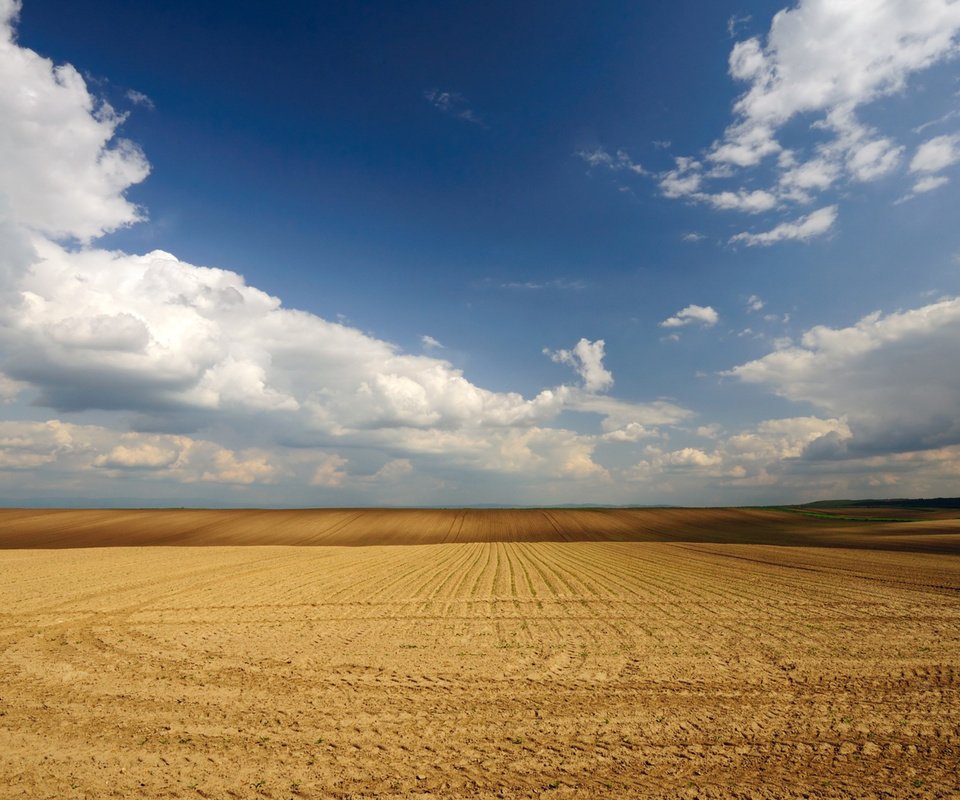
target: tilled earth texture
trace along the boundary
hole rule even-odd
[[[956,522],[941,514],[903,522],[813,517],[797,511],[665,510],[609,513],[607,529],[585,511],[553,511],[548,531],[528,512],[469,512],[467,533],[450,525],[462,511],[409,513],[409,532],[386,512],[328,512],[367,526],[352,540],[313,521],[317,544],[282,544],[310,534],[293,530],[288,513],[193,512],[193,523],[162,512],[6,512],[0,518],[0,692],[0,798],[641,798],[960,797],[960,560]],[[273,538],[274,544],[229,545],[232,524],[239,543]],[[119,546],[125,524],[134,547]]]

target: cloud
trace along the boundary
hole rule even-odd
[[[316,466],[309,485],[333,488],[341,486],[347,477],[347,473],[341,468],[347,464],[347,460],[339,455],[333,454],[324,457],[321,463]]]
[[[660,323],[660,327],[671,328],[681,327],[693,324],[699,324],[704,327],[711,327],[717,323],[719,319],[718,311],[709,306],[702,306],[691,304],[677,312],[674,316],[668,318]]]
[[[607,390],[613,386],[613,376],[603,365],[605,343],[603,339],[592,342],[582,337],[577,344],[570,350],[561,349],[556,351],[543,350],[554,362],[568,365],[574,368],[583,381],[584,389],[588,392],[598,392]]]
[[[838,206],[834,205],[819,209],[793,221],[779,224],[769,231],[758,233],[741,232],[731,237],[730,244],[742,242],[748,246],[765,246],[787,240],[806,241],[824,235],[830,231],[838,217]]]
[[[424,98],[435,108],[443,113],[472,124],[484,127],[484,122],[480,116],[467,105],[467,100],[460,93],[435,89],[430,89],[423,92]]]
[[[912,191],[917,194],[929,192],[941,187],[949,182],[949,178],[942,176],[928,176],[918,180],[913,186]]]
[[[910,163],[910,172],[918,176],[910,192],[899,199],[897,203],[906,202],[917,195],[933,191],[949,183],[950,179],[946,176],[937,174],[960,161],[960,134],[937,136],[921,144],[917,149]]]
[[[414,468],[410,459],[402,458],[393,459],[384,464],[379,470],[370,477],[371,481],[380,483],[387,482],[394,482],[399,480],[413,472]]]
[[[279,300],[247,285],[240,275],[226,270],[193,266],[159,250],[140,257],[91,249],[76,252],[40,239],[35,242],[40,259],[23,279],[21,302],[3,311],[4,373],[39,390],[41,403],[61,410],[104,409],[151,410],[175,417],[180,411],[212,415],[270,412],[297,420],[309,430],[335,432],[397,426],[527,424],[548,419],[562,407],[562,392],[547,390],[530,401],[517,394],[489,392],[472,384],[446,360],[401,354],[396,347],[344,325],[283,307]]]
[[[732,105],[733,119],[722,135],[698,156],[678,156],[673,167],[658,174],[660,192],[666,197],[704,204],[716,209],[755,214],[764,213],[789,203],[808,204],[822,193],[849,183],[873,182],[893,173],[901,165],[906,146],[857,118],[860,110],[879,99],[903,90],[911,76],[956,56],[960,31],[960,5],[949,0],[869,0],[848,3],[803,0],[775,15],[766,36],[755,36],[736,43],[729,56],[729,74],[747,87]],[[767,244],[816,235],[831,227],[837,216],[822,210],[808,216],[809,228],[788,224],[763,235],[740,234],[735,240],[753,244]],[[938,171],[954,161],[957,136],[943,136],[921,146],[911,164],[912,171]],[[769,188],[744,187],[745,177],[773,159],[774,180]],[[809,152],[789,148],[780,140],[783,135],[795,136],[800,125],[810,131]],[[711,188],[718,180],[734,184],[717,189]],[[740,21],[731,17],[731,31]]]
[[[916,451],[960,444],[960,372],[956,368],[957,343],[960,339],[960,298],[951,298],[918,308],[889,314],[872,313],[846,329],[817,326],[804,333],[799,344],[791,344],[726,372],[744,382],[768,386],[778,395],[797,402],[807,403],[847,421],[852,435],[849,441],[832,443],[835,454],[848,453]]]
[[[135,105],[143,107],[149,110],[155,110],[155,105],[152,99],[144,93],[130,88],[125,94],[126,98]]]
[[[770,192],[763,190],[748,191],[741,189],[735,192],[727,191],[712,194],[708,193],[694,193],[690,195],[692,199],[701,201],[721,210],[734,210],[754,214],[771,210],[778,205],[777,197]]]
[[[734,105],[735,121],[711,151],[710,159],[750,167],[781,148],[774,138],[775,131],[799,114],[822,111],[839,112],[847,117],[858,107],[904,88],[908,76],[953,55],[960,26],[960,7],[948,0],[870,0],[847,4],[828,3],[821,0],[808,0],[775,15],[765,42],[758,37],[737,43],[730,55],[730,72],[733,77],[750,85]]]
[[[765,420],[725,436],[714,435],[711,450],[694,447],[667,449],[659,445],[647,445],[640,460],[617,476],[622,480],[657,486],[661,492],[693,498],[702,503],[711,498],[743,497],[748,502],[782,503],[787,496],[797,501],[846,497],[946,496],[953,492],[960,475],[960,446],[945,446],[927,450],[892,453],[847,453],[840,459],[830,448],[851,438],[850,428],[843,419],[803,416]]]
[[[604,147],[599,147],[593,150],[580,150],[575,153],[592,168],[602,167],[617,171],[628,171],[640,175],[648,174],[647,170],[640,164],[633,161],[626,150],[618,149],[615,154],[611,154]]]
[[[0,0],[0,72],[11,78],[0,86],[0,384],[4,401],[26,392],[34,406],[63,413],[94,412],[103,425],[80,425],[58,419],[45,423],[11,423],[17,430],[0,443],[3,468],[41,470],[49,486],[67,480],[111,494],[110,480],[268,487],[276,493],[312,484],[331,491],[372,491],[373,464],[393,464],[378,479],[397,480],[409,470],[448,476],[451,469],[499,474],[522,470],[530,480],[607,480],[607,471],[591,457],[600,437],[582,435],[554,424],[565,409],[598,415],[606,433],[636,423],[649,426],[690,413],[666,402],[628,403],[597,395],[613,386],[613,375],[603,364],[604,342],[584,340],[551,356],[575,369],[582,383],[549,387],[530,396],[478,387],[449,361],[426,354],[414,355],[354,327],[289,308],[229,269],[192,264],[160,249],[140,255],[98,248],[89,241],[139,219],[143,213],[123,197],[127,189],[148,174],[147,162],[138,149],[117,136],[123,118],[92,96],[79,72],[69,66],[58,67],[15,42],[11,25],[17,6]],[[459,96],[438,92],[427,98],[440,109],[464,118]],[[547,281],[526,288],[580,288],[581,282]],[[435,338],[423,337],[422,345],[437,350]],[[340,449],[350,448],[352,473]]]
[[[108,453],[99,456],[92,462],[95,466],[113,469],[148,469],[152,470],[170,467],[177,462],[183,450],[179,447],[170,445],[178,445],[187,440],[173,439],[168,442],[164,442],[167,446],[149,441],[141,441],[134,444],[121,444],[116,446]]]
[[[611,442],[630,443],[634,443],[644,439],[658,437],[659,433],[656,429],[652,429],[637,422],[630,422],[622,427],[605,432],[601,437],[603,441]]]
[[[674,199],[688,197],[698,193],[703,182],[702,163],[690,157],[676,157],[674,168],[661,174],[659,178],[659,186],[662,192],[666,197]]]
[[[732,14],[727,21],[727,29],[728,35],[732,38],[736,37],[741,27],[747,25],[752,19],[751,15],[740,15]]]
[[[54,237],[74,237],[84,242],[142,219],[144,213],[123,196],[126,189],[146,178],[150,167],[137,145],[115,135],[124,119],[110,105],[91,97],[79,72],[71,65],[55,65],[52,61],[16,44],[11,26],[20,5],[6,0],[0,10],[0,72],[4,77],[0,89],[0,216],[8,215],[16,225]]]
[[[692,232],[687,232],[681,235],[681,239],[685,242],[692,242],[690,243],[698,242],[706,238],[704,234],[694,231]]]
[[[751,295],[747,300],[747,307],[749,312],[757,312],[764,308],[765,304],[763,300],[757,295]]]
[[[533,291],[546,290],[571,291],[578,291],[587,288],[587,283],[582,280],[575,280],[562,278],[537,281],[517,281],[505,282],[498,285],[500,289]]]
[[[424,334],[420,338],[423,348],[427,350],[440,349],[444,349],[444,345],[432,336]]]
[[[77,425],[54,419],[44,422],[16,421],[0,421],[0,469],[8,472],[45,469],[51,478],[58,474],[70,474],[74,483],[83,475],[91,481],[132,479],[143,480],[148,472],[150,478],[177,484],[215,483],[245,485],[273,482],[281,472],[268,454],[256,449],[232,450],[210,441],[187,436],[122,432],[98,425]]]
[[[960,135],[941,135],[933,138],[921,144],[917,149],[910,163],[910,172],[926,174],[939,172],[960,161]]]

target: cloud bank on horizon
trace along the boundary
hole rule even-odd
[[[0,1],[0,295],[0,397],[9,413],[0,422],[0,469],[12,498],[29,494],[39,500],[212,498],[213,502],[356,503],[535,502],[743,502],[866,493],[929,494],[949,492],[960,473],[960,375],[955,368],[960,329],[960,298],[945,297],[920,308],[869,315],[850,327],[817,326],[754,360],[727,368],[719,378],[758,387],[793,404],[796,413],[728,430],[658,391],[654,374],[646,399],[616,399],[604,340],[581,337],[567,349],[522,342],[577,376],[532,395],[479,386],[436,351],[447,348],[425,333],[420,355],[340,322],[289,307],[229,269],[193,265],[161,249],[138,255],[97,246],[97,239],[147,218],[125,193],[151,173],[147,155],[119,133],[126,117],[95,96],[77,68],[46,59],[16,40],[18,1]],[[749,87],[734,105],[734,121],[701,158],[683,157],[657,179],[663,195],[757,216],[809,205],[837,185],[870,182],[905,167],[915,194],[936,190],[960,157],[957,134],[931,136],[912,152],[856,116],[860,108],[903,87],[911,74],[956,54],[960,4],[934,1],[842,5],[819,0],[779,13],[767,34],[734,45],[730,73]],[[833,202],[759,231],[738,233],[730,241],[756,247],[816,239],[835,229],[841,204]],[[654,325],[674,330],[673,339],[715,328],[726,317],[711,306],[692,303]],[[812,114],[824,138],[809,154],[782,144],[777,135],[794,117]],[[776,160],[776,182],[767,188],[706,189],[712,181],[733,181],[770,158]],[[430,90],[429,103],[470,122],[459,95]],[[645,174],[623,151],[609,158],[590,153],[590,165]],[[751,295],[748,308],[757,313],[764,303]]]

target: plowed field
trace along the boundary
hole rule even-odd
[[[714,542],[691,541],[693,526],[675,541],[485,541],[397,546],[66,547],[71,531],[61,528],[60,549],[6,549],[0,556],[0,798],[692,797],[959,797],[960,782],[960,555],[840,548],[834,523],[783,513],[798,522],[789,546],[736,543],[737,531],[718,524]],[[807,522],[826,537],[830,547],[800,545]],[[949,527],[916,535],[950,543]],[[241,530],[241,542],[255,534],[253,522]],[[754,542],[763,525],[743,534]],[[74,544],[91,533],[73,530]]]
[[[960,553],[960,509],[942,511],[871,509],[811,511],[792,509],[723,508],[644,508],[636,509],[318,509],[265,510],[149,509],[118,510],[0,509],[0,548],[39,548],[174,545],[180,546],[243,545],[328,545],[427,544],[469,542],[601,541],[739,543],[838,546]]]

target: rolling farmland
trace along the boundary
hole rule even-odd
[[[824,519],[780,511],[645,509],[601,511],[137,512],[0,512],[0,782],[6,798],[141,797],[270,798],[393,797],[956,797],[960,764],[960,533],[947,512],[895,524]],[[132,546],[117,546],[125,528]]]

